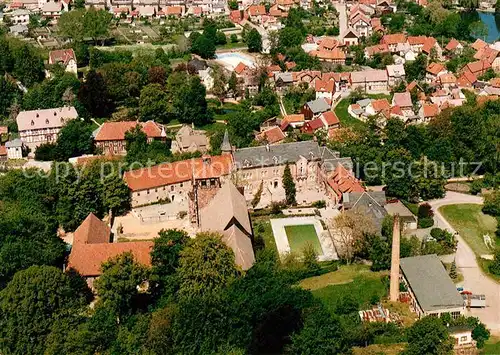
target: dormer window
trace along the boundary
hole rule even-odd
[[[278,163],[278,157],[274,156],[273,155],[273,159],[272,157],[274,164],[276,164]]]
[[[54,116],[57,116],[57,112],[54,112]]]
[[[31,122],[31,126],[35,126],[33,125],[35,124],[33,120]],[[38,114],[37,115],[38,117]]]
[[[36,118],[39,118],[39,114],[37,112],[36,114]]]
[[[249,160],[245,159],[244,161],[244,165],[245,167],[249,167],[251,165]]]
[[[46,124],[49,124],[49,120],[47,118],[45,121]]]
[[[62,118],[60,119],[61,123],[64,123],[64,119]]]

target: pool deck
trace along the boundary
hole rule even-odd
[[[275,219],[271,219],[270,221],[277,248],[280,255],[281,256],[289,254],[291,250],[285,230],[285,226],[302,225],[313,225],[319,240],[321,247],[323,251],[322,255],[318,255],[319,262],[320,261],[339,260],[332,240],[329,234],[329,232],[323,229],[320,219],[317,217],[307,216],[309,217],[296,217]]]
[[[222,65],[228,70],[233,71],[237,65],[241,62],[250,67],[256,67],[256,58],[248,54],[237,51],[232,52],[217,53],[215,61]]]

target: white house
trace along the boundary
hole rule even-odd
[[[64,67],[66,72],[69,72],[77,75],[77,63],[76,56],[74,50],[70,48],[71,49],[54,50],[49,53],[49,57],[48,64],[53,65],[59,64]]]
[[[5,146],[7,150],[7,158],[10,159],[22,159],[23,157],[24,144],[22,140],[18,138],[14,139],[14,140],[6,142]]]
[[[212,75],[213,70],[211,69],[213,68],[208,67],[208,68],[201,70],[198,71],[198,74],[202,83],[206,88],[207,92],[208,91],[212,90],[214,83],[214,79]]]
[[[12,23],[15,24],[27,25],[29,24],[30,12],[27,10],[23,9],[19,9],[10,13],[9,16]]]

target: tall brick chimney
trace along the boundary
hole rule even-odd
[[[390,300],[396,302],[399,298],[399,279],[400,257],[400,218],[397,213],[394,217],[393,231],[392,248],[391,266],[390,277]]]

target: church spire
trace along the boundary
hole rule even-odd
[[[232,152],[232,148],[230,143],[229,138],[228,130],[226,128],[224,135],[223,142],[222,140],[221,150],[223,154]]]

